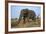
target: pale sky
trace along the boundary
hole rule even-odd
[[[12,5],[11,8],[11,18],[19,18],[20,13],[22,9],[26,9],[26,8],[30,10],[32,10],[36,13],[37,17],[39,14],[40,16],[41,8],[40,6],[16,6]]]

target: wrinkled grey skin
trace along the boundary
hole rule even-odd
[[[35,12],[32,10],[25,9],[21,10],[21,11],[19,19],[19,20],[18,24],[21,20],[23,16],[23,21],[24,19],[23,23],[25,23],[25,21],[26,17],[29,22],[29,19],[35,20],[36,16]]]

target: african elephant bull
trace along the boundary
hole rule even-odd
[[[29,22],[29,19],[35,20],[36,16],[35,12],[32,10],[26,9],[25,9],[21,10],[21,11],[19,19],[19,20],[18,24],[21,20],[23,16],[23,21],[24,19],[23,23],[25,23],[25,21],[26,17]]]

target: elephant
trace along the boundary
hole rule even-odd
[[[26,9],[22,9],[19,17],[19,20],[18,25],[21,20],[23,17],[24,22],[23,20],[23,23],[27,23],[25,21],[26,17],[29,22],[29,19],[35,20],[36,16],[35,12],[32,10]]]

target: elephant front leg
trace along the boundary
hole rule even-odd
[[[23,23],[25,23],[23,24],[28,23],[29,19],[29,18],[24,16],[23,19]]]
[[[23,23],[25,24],[26,23],[25,20],[25,16],[23,16]]]

